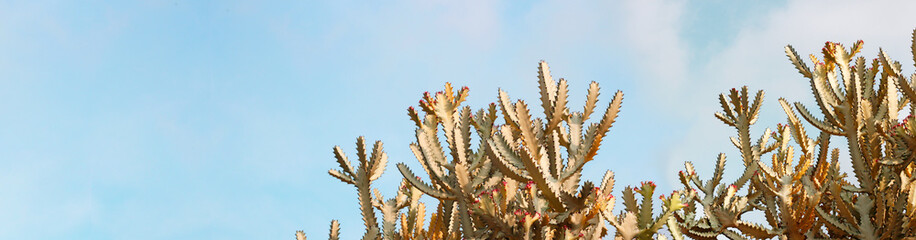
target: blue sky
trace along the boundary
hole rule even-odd
[[[783,1],[759,2],[651,0],[643,1],[532,1],[521,5],[504,1],[396,1],[375,4],[356,1],[124,1],[0,1],[0,227],[0,239],[291,239],[295,230],[304,229],[313,239],[325,237],[330,219],[341,219],[344,239],[356,238],[363,232],[353,188],[326,175],[335,166],[330,147],[340,145],[352,155],[357,135],[385,142],[390,169],[377,183],[383,194],[392,195],[400,176],[392,165],[400,161],[418,167],[407,147],[414,135],[405,108],[416,104],[423,91],[438,91],[446,81],[471,88],[468,104],[477,108],[494,101],[499,87],[514,97],[536,102],[536,64],[540,59],[550,62],[554,76],[569,79],[574,108],[580,106],[589,81],[601,83],[604,103],[617,88],[626,93],[622,113],[596,160],[585,167],[585,179],[598,179],[605,169],[616,171],[618,188],[654,178],[665,193],[677,185],[674,176],[685,161],[695,161],[701,174],[710,172],[713,159],[720,152],[737,156],[726,138],[734,133],[711,116],[717,109],[716,94],[743,85],[768,91],[758,132],[784,119],[776,101],[778,97],[811,103],[806,84],[784,57],[782,46],[793,43],[801,54],[818,52],[824,41],[852,42],[861,38],[866,41],[865,56],[875,56],[880,45],[912,72],[909,44],[916,17],[906,10],[915,8],[911,2],[852,2]]]

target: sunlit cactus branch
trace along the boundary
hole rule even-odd
[[[655,194],[657,186],[653,180],[626,187],[614,197],[615,174],[608,170],[599,182],[581,181],[584,164],[597,159],[598,151],[621,110],[623,94],[617,90],[601,113],[598,83],[590,82],[583,108],[568,108],[568,80],[553,77],[545,61],[537,64],[539,103],[529,105],[526,101],[512,99],[500,89],[495,102],[476,110],[463,104],[471,91],[466,87],[455,90],[448,82],[442,91],[422,94],[418,107],[406,110],[414,126],[415,141],[408,146],[425,173],[416,173],[403,163],[396,164],[403,178],[395,197],[385,198],[371,184],[383,174],[388,159],[379,141],[370,147],[362,137],[357,139],[355,165],[339,146],[332,149],[339,168],[330,170],[329,175],[355,188],[365,230],[362,239],[596,239],[611,237],[615,239],[853,239],[916,239],[916,116],[916,74],[904,75],[899,64],[881,49],[872,61],[860,56],[865,42],[857,41],[849,47],[828,41],[817,56],[802,57],[789,45],[784,50],[791,64],[809,84],[817,108],[782,98],[773,103],[765,103],[763,91],[752,92],[746,87],[736,88],[719,95],[720,110],[712,116],[736,131],[729,139],[739,154],[728,158],[723,152],[710,159],[695,159],[715,162],[711,175],[701,178],[691,161],[677,175],[682,186],[669,194]],[[760,120],[762,107],[782,107],[786,121],[756,133],[751,129]],[[840,168],[840,150],[831,138],[840,138],[849,154],[852,172]],[[740,156],[741,164],[731,164],[739,175],[726,179],[726,161]],[[332,223],[328,239],[337,239],[340,227],[336,219]],[[427,216],[425,204],[420,201],[423,195],[432,197],[433,210]],[[914,30],[912,50],[916,62],[916,34]],[[297,240],[305,240],[305,232],[296,232]],[[618,198],[624,209],[613,211]]]

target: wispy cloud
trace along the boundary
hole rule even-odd
[[[688,65],[688,54],[690,50],[682,35],[684,24],[684,1],[650,0],[652,1],[625,1],[621,4],[623,9],[622,14],[616,22],[623,26],[622,37],[627,39],[627,48],[631,55],[633,60],[637,62],[637,70],[640,74],[642,90],[651,93],[657,104],[668,104],[665,109],[674,109],[670,104],[678,104],[681,98],[688,96],[689,92],[683,90],[689,76]]]

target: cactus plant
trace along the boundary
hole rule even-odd
[[[712,180],[702,182],[694,173],[692,164],[687,163],[687,172],[680,172],[680,178],[690,199],[703,207],[703,215],[698,215],[695,207],[688,207],[675,215],[685,235],[698,239],[714,239],[721,234],[732,239],[758,238],[803,239],[843,238],[866,239],[902,239],[916,236],[916,220],[911,206],[916,199],[913,170],[914,133],[910,131],[909,116],[899,122],[897,114],[908,104],[913,108],[914,95],[912,77],[908,78],[899,73],[900,64],[891,61],[883,51],[867,67],[864,57],[854,57],[862,48],[863,42],[859,41],[847,50],[839,43],[827,42],[822,50],[824,63],[812,54],[810,58],[815,64],[814,72],[809,69],[790,45],[786,47],[787,56],[799,72],[809,80],[823,119],[816,118],[802,103],[789,104],[784,98],[778,101],[787,115],[787,124],[777,126],[774,132],[766,131],[753,146],[749,140],[749,125],[754,123],[761,99],[762,90],[751,104],[745,87],[740,92],[733,89],[728,96],[720,95],[723,112],[714,114],[717,118],[738,131],[738,138],[731,138],[744,160],[744,175],[727,187],[721,182],[726,157],[720,155]],[[846,180],[846,174],[839,169],[839,150],[830,148],[830,136],[840,136],[846,140],[857,185]],[[763,211],[768,226],[747,222],[742,215],[754,211]],[[816,140],[809,137],[796,112],[821,132]],[[761,161],[761,155],[772,151],[770,166]],[[790,140],[800,149],[797,163],[793,166],[795,150]],[[912,49],[916,50],[916,30]],[[776,143],[766,145],[771,136]]]
[[[595,159],[598,150],[620,111],[623,95],[619,90],[596,120],[588,122],[598,104],[598,83],[590,83],[582,112],[567,108],[568,83],[565,79],[554,80],[545,61],[538,64],[539,101],[545,118],[535,118],[524,100],[512,101],[506,92],[499,90],[497,102],[476,111],[462,105],[470,91],[465,87],[455,91],[449,83],[437,94],[424,93],[418,109],[408,108],[408,115],[416,127],[416,141],[409,146],[426,174],[423,178],[401,162],[396,165],[403,178],[396,196],[386,200],[371,184],[383,174],[388,159],[379,141],[370,150],[364,138],[357,138],[357,164],[353,166],[339,146],[333,151],[340,168],[328,171],[331,176],[355,187],[365,227],[363,239],[598,239],[608,236],[618,239],[717,239],[722,236],[732,239],[916,239],[916,120],[914,116],[899,117],[900,111],[916,112],[916,75],[903,76],[900,63],[891,60],[883,50],[869,63],[858,55],[864,44],[860,40],[847,49],[838,43],[827,42],[822,50],[822,60],[811,54],[814,69],[809,68],[790,45],[784,51],[799,73],[809,81],[821,116],[817,116],[803,104],[780,98],[778,102],[786,116],[786,122],[764,131],[752,139],[751,126],[757,122],[763,103],[763,90],[752,95],[746,86],[718,96],[722,111],[713,115],[738,134],[730,139],[739,152],[743,169],[740,176],[730,182],[724,179],[726,156],[719,153],[711,179],[702,180],[689,161],[678,175],[683,188],[662,196],[660,205],[654,203],[656,184],[650,181],[621,191],[624,209],[614,214],[614,172],[607,171],[599,184],[580,180],[583,165]],[[840,149],[830,146],[832,137],[844,138],[852,165],[851,176],[840,168]],[[422,195],[431,196],[437,203],[426,224],[425,204],[419,201]],[[329,239],[337,239],[340,224],[332,220]],[[759,213],[765,219],[754,221],[747,213]],[[912,50],[916,62],[916,34],[914,30]],[[805,122],[819,132],[810,137]],[[295,237],[304,240],[306,235],[299,230]]]
[[[795,103],[795,107],[805,120],[825,133],[842,137],[846,139],[855,178],[858,184],[853,184],[843,181],[830,181],[825,191],[832,196],[825,200],[828,207],[816,209],[830,234],[819,233],[834,238],[838,237],[864,239],[897,239],[916,236],[916,222],[912,209],[906,208],[913,203],[916,188],[913,184],[913,160],[911,155],[914,148],[907,146],[906,141],[915,135],[907,131],[907,123],[911,116],[904,119],[903,123],[899,123],[898,114],[908,102],[912,110],[916,96],[913,91],[913,77],[907,77],[900,73],[900,63],[892,61],[883,50],[878,51],[880,56],[867,65],[864,57],[854,57],[862,49],[863,41],[859,40],[848,49],[839,43],[827,42],[822,50],[823,62],[812,56],[815,67],[812,71],[800,61],[791,46],[786,47],[786,52],[800,73],[809,79],[823,118],[818,120],[803,104]],[[912,47],[916,57],[916,30]]]
[[[553,80],[546,62],[539,62],[538,78],[544,119],[532,117],[527,104],[521,100],[511,102],[506,92],[499,91],[498,102],[472,113],[471,107],[461,106],[470,91],[465,87],[455,91],[448,82],[443,90],[434,94],[424,93],[419,103],[420,111],[410,106],[407,114],[416,126],[416,141],[409,146],[430,180],[424,181],[402,162],[396,165],[405,180],[396,198],[385,200],[370,184],[383,173],[387,159],[379,141],[368,155],[365,141],[361,136],[357,142],[358,165],[352,166],[340,147],[333,148],[340,170],[330,170],[329,174],[343,182],[356,186],[366,231],[362,239],[481,239],[486,238],[537,239],[596,239],[608,235],[608,224],[616,229],[616,237],[626,239],[649,239],[665,226],[673,226],[669,216],[682,207],[679,191],[663,198],[663,211],[654,217],[653,205],[654,185],[648,182],[637,188],[627,188],[623,193],[627,209],[614,216],[613,173],[608,171],[599,185],[580,179],[584,164],[594,159],[603,139],[616,119],[624,96],[618,91],[598,120],[592,123],[586,123],[597,108],[599,86],[594,81],[589,85],[585,106],[581,112],[567,109],[567,83],[565,79]],[[424,208],[419,199],[421,193],[438,200],[435,213],[431,214],[429,225],[424,229]],[[476,135],[479,141],[474,148],[471,143],[472,135]],[[376,211],[383,213],[380,227]],[[636,204],[636,192],[642,199],[641,205]],[[445,137],[444,145],[440,143],[440,134]],[[501,116],[505,124],[496,123]]]

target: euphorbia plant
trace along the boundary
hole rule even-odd
[[[368,146],[361,137],[357,142],[358,164],[353,167],[340,147],[335,147],[334,152],[341,169],[328,172],[334,177],[356,187],[366,229],[363,239],[474,239],[481,238],[544,239],[601,238],[611,233],[622,238],[652,239],[664,225],[673,226],[668,217],[683,206],[678,191],[663,199],[663,211],[656,216],[653,212],[654,183],[645,183],[638,189],[628,188],[623,192],[626,210],[614,215],[613,174],[609,170],[599,184],[579,180],[584,164],[595,159],[597,151],[616,118],[624,96],[619,90],[595,121],[588,121],[595,115],[599,97],[598,83],[591,82],[584,107],[580,112],[567,108],[567,80],[554,80],[546,63],[541,61],[538,70],[538,82],[541,90],[540,107],[546,118],[533,118],[524,100],[511,101],[507,93],[500,91],[498,102],[476,111],[462,104],[470,91],[466,87],[455,91],[448,82],[443,90],[434,94],[424,93],[418,108],[408,107],[408,115],[416,127],[416,141],[409,146],[430,179],[426,182],[401,162],[397,166],[406,183],[396,197],[386,201],[370,184],[382,174],[386,160],[380,141],[376,143],[371,154],[367,153]],[[420,193],[430,196],[438,201],[426,227],[423,203],[417,201]],[[471,143],[472,135],[476,135],[479,141],[474,148]],[[382,212],[381,228],[375,212]],[[440,144],[439,134],[445,137],[444,145]],[[614,232],[607,231],[609,225],[614,227]],[[636,192],[642,200],[637,204]]]
[[[416,141],[409,146],[425,172],[424,180],[401,162],[397,168],[404,178],[396,197],[385,200],[370,184],[383,173],[387,160],[380,141],[370,148],[361,136],[357,141],[358,164],[352,165],[340,146],[333,149],[341,169],[328,171],[333,177],[356,187],[366,230],[362,239],[598,239],[609,235],[617,239],[685,238],[716,239],[721,235],[731,239],[900,239],[916,237],[916,124],[913,116],[899,117],[901,110],[916,111],[916,75],[903,76],[900,63],[893,61],[882,51],[870,63],[857,56],[864,44],[860,40],[847,49],[838,43],[826,42],[821,58],[810,56],[815,68],[809,68],[790,45],[785,50],[792,64],[810,82],[821,116],[811,113],[804,105],[779,99],[787,121],[752,137],[750,127],[757,122],[763,103],[763,90],[751,95],[745,86],[719,96],[722,111],[713,116],[736,130],[737,136],[729,138],[740,153],[743,170],[739,178],[724,182],[725,155],[719,153],[711,179],[701,180],[690,161],[678,175],[684,188],[660,197],[660,205],[653,202],[656,186],[652,181],[622,190],[624,210],[614,213],[614,174],[608,171],[598,184],[580,180],[583,165],[595,159],[597,151],[620,111],[624,93],[617,91],[603,112],[591,121],[599,101],[598,84],[591,82],[582,111],[567,108],[567,80],[554,80],[545,62],[539,64],[540,109],[545,118],[534,118],[524,100],[512,101],[506,92],[499,91],[497,102],[476,111],[462,104],[470,92],[466,87],[456,91],[447,82],[443,91],[423,94],[418,108],[408,107],[408,115],[416,127]],[[844,138],[852,164],[852,181],[847,181],[848,174],[839,168],[839,150],[830,146],[832,137]],[[436,200],[435,209],[426,222],[425,205],[418,200],[424,194]],[[746,217],[752,212],[761,212],[765,219],[757,223]],[[339,225],[332,221],[330,239],[336,239]],[[820,131],[812,139],[803,121]],[[912,49],[916,57],[916,30]],[[479,139],[475,148],[471,141],[473,135]],[[297,232],[297,239],[306,239],[303,232]]]

